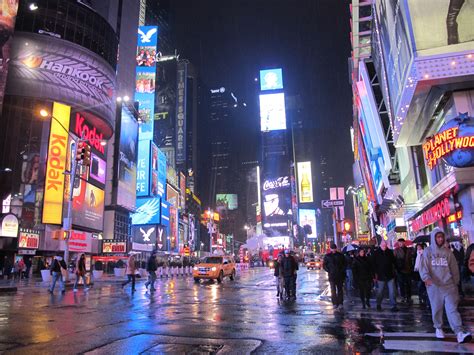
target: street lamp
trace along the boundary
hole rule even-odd
[[[30,3],[29,6],[30,11],[36,11],[38,8],[37,4],[35,3]]]

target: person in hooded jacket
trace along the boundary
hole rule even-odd
[[[472,338],[470,333],[464,331],[461,317],[458,311],[458,304],[459,300],[458,285],[460,277],[457,262],[452,252],[446,245],[446,234],[439,228],[435,228],[431,234],[431,243],[429,248],[425,249],[422,256],[420,268],[420,276],[426,285],[432,311],[432,318],[437,338],[445,338],[442,328],[443,324],[443,306],[445,307],[448,320],[451,328],[457,336],[458,343],[462,343],[469,342]]]
[[[372,287],[373,273],[372,265],[369,259],[365,254],[365,249],[361,248],[358,253],[353,262],[352,269],[354,275],[354,279],[359,289],[362,306],[365,310],[366,306],[370,308],[370,292]]]

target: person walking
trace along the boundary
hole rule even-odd
[[[458,285],[460,277],[457,262],[451,250],[446,245],[446,237],[444,232],[439,228],[435,228],[431,234],[431,244],[423,253],[421,261],[420,274],[421,279],[425,282],[432,310],[432,318],[437,338],[441,339],[445,337],[444,333],[442,329],[443,323],[443,306],[445,307],[448,320],[451,328],[456,335],[458,343],[463,343],[471,341],[472,335],[468,332],[464,331],[461,317],[458,311],[458,304],[459,300]]]
[[[65,292],[65,286],[63,277],[62,272],[67,270],[67,266],[65,262],[61,256],[56,256],[53,260],[52,264],[51,265],[50,270],[52,278],[52,283],[49,289],[48,290],[49,293],[53,294],[57,281],[59,281],[59,285],[61,293],[64,294]]]
[[[284,294],[284,282],[283,273],[281,269],[283,256],[280,254],[278,254],[277,260],[274,261],[274,275],[276,279],[277,291],[277,296],[281,299],[283,298]]]
[[[123,282],[122,284],[122,288],[126,286],[127,284],[131,282],[132,284],[132,292],[136,291],[135,287],[136,275],[135,277],[136,267],[136,263],[134,254],[130,254],[130,255],[127,261],[127,281]]]
[[[295,258],[290,255],[290,252],[287,248],[284,252],[284,256],[281,262],[281,268],[280,272],[281,272],[284,279],[284,285],[286,292],[286,299],[293,299],[296,297],[293,293],[293,281],[297,268],[297,264]]]
[[[413,249],[406,246],[405,239],[401,238],[398,241],[399,247],[394,250],[395,262],[397,273],[397,279],[399,286],[400,290],[400,294],[404,302],[410,305],[412,302],[411,298],[412,294],[412,290],[411,286],[412,280],[412,275],[414,267],[413,263],[414,257]]]
[[[465,254],[464,248],[461,243],[461,242],[457,241],[452,243],[451,242],[452,251],[458,265],[459,274],[460,276],[460,280],[458,286],[458,291],[461,297],[465,296],[462,285],[463,277],[463,270]]]
[[[375,278],[377,282],[377,310],[379,311],[383,310],[381,306],[384,292],[386,285],[388,288],[389,296],[391,307],[391,311],[394,312],[398,311],[395,295],[395,258],[392,250],[388,249],[387,243],[383,240],[380,244],[380,248],[373,253],[372,261],[373,269],[375,273]]]
[[[78,260],[77,260],[75,273],[76,275],[76,280],[74,285],[73,292],[77,292],[80,279],[84,280],[83,281],[83,285],[85,293],[86,292],[90,289],[87,285],[86,275],[85,254],[81,254]]]
[[[426,306],[429,306],[429,302],[425,283],[422,281],[419,273],[421,265],[421,261],[424,250],[426,247],[426,243],[418,243],[416,246],[416,253],[414,269],[414,278],[417,282],[418,295],[419,299],[419,303],[421,308],[426,308]]]
[[[331,290],[331,298],[333,306],[337,310],[343,310],[343,287],[344,281],[346,274],[346,261],[344,255],[337,250],[337,246],[334,243],[330,245],[330,252],[325,255],[323,262],[323,269],[327,272]]]
[[[155,282],[157,278],[156,272],[158,268],[158,266],[156,258],[156,252],[152,252],[152,253],[148,260],[147,265],[148,279],[145,285],[147,289],[150,284],[150,291],[155,291]]]
[[[346,266],[346,288],[348,291],[354,289],[354,283],[353,268],[354,258],[355,260],[354,250],[352,250],[345,254]]]
[[[361,248],[358,252],[358,256],[354,260],[353,264],[352,269],[354,275],[354,279],[356,283],[360,293],[360,297],[362,304],[364,310],[366,306],[370,308],[370,294],[372,286],[373,274],[372,266],[370,260],[365,254],[365,249]]]

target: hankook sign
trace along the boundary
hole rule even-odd
[[[12,52],[6,92],[11,95],[24,96],[39,98],[67,103],[74,107],[84,107],[106,119],[113,127],[115,104],[114,106],[115,72],[105,60],[88,50],[65,40],[57,39],[36,34],[17,32],[12,45]]]

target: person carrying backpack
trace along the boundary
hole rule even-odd
[[[64,294],[65,292],[65,287],[64,280],[62,274],[62,270],[67,270],[67,266],[65,262],[61,256],[56,256],[53,261],[50,268],[50,272],[52,277],[52,283],[49,289],[48,290],[49,293],[53,294],[54,292],[55,286],[57,281],[59,281],[60,289],[61,293]]]

